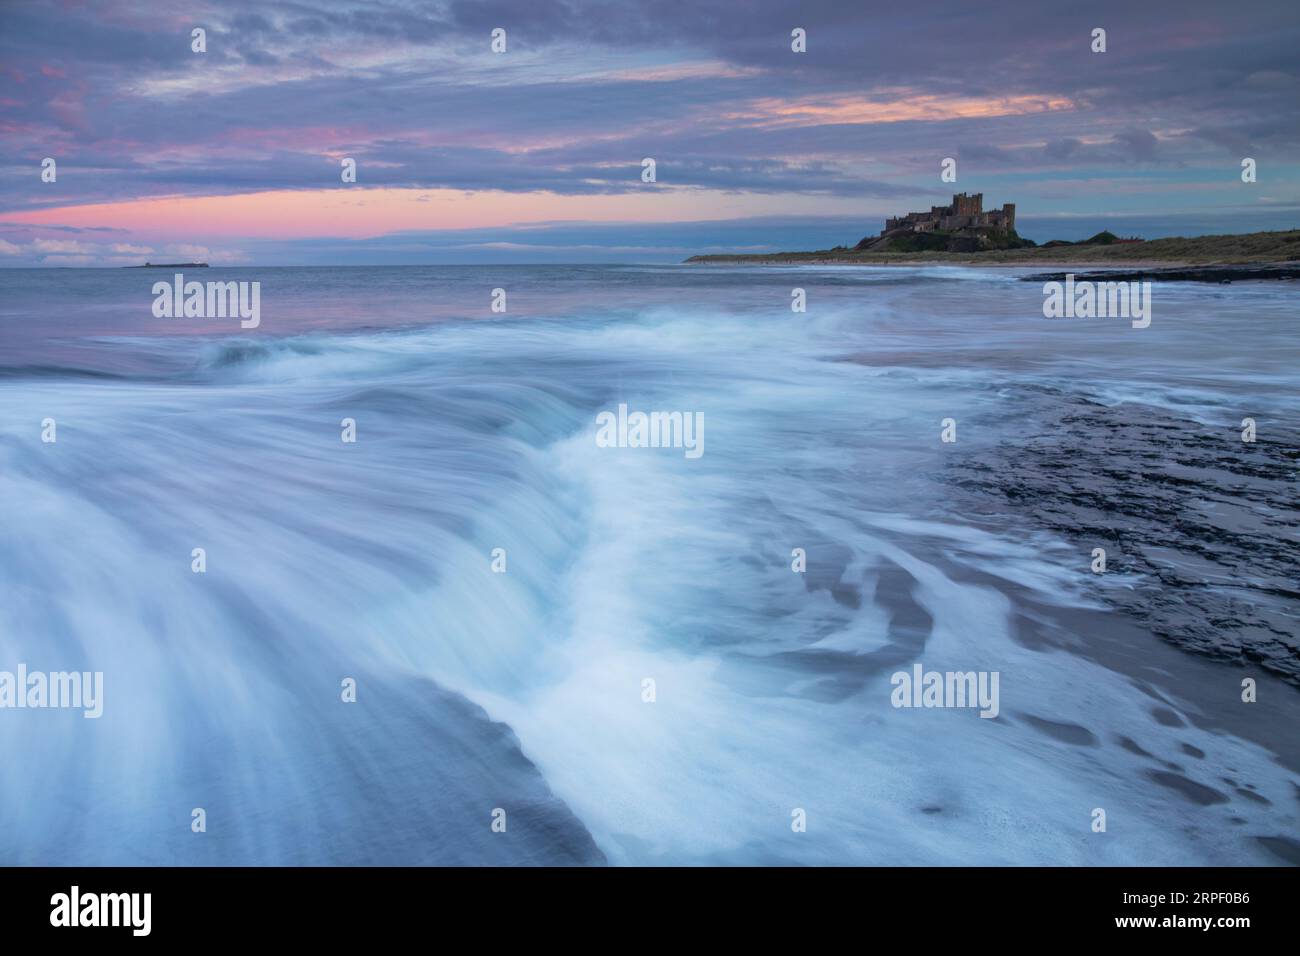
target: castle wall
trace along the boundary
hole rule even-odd
[[[970,194],[954,194],[952,204],[948,206],[932,206],[928,213],[909,213],[904,216],[887,218],[881,235],[902,229],[918,232],[935,230],[956,231],[971,229],[991,229],[1001,231],[1014,229],[1015,215],[1015,204],[1004,204],[1001,210],[982,211],[983,193]]]

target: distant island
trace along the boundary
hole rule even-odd
[[[1121,237],[1107,230],[1079,242],[1054,240],[1041,245],[1019,236],[1015,229],[1016,205],[1010,202],[995,210],[983,210],[983,194],[954,194],[951,204],[887,219],[881,233],[865,237],[852,247],[838,246],[827,250],[754,254],[713,254],[692,256],[684,262],[699,264],[856,264],[871,265],[937,263],[960,265],[1023,265],[1059,263],[1134,265],[1150,263],[1189,265],[1233,265],[1253,263],[1300,263],[1300,230],[1148,240]],[[1290,268],[1281,270],[1289,277],[1295,273]]]
[[[126,266],[122,268],[205,268],[209,267],[209,263],[203,262],[173,263],[162,263],[156,264],[147,262],[142,265],[132,266]]]

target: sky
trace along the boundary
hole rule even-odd
[[[944,203],[957,191],[984,193],[986,207],[1016,202],[1020,235],[1038,240],[1083,238],[1101,229],[1148,238],[1300,227],[1300,5],[1294,0],[1168,0],[877,2],[474,0],[467,2],[221,0],[215,3],[0,0],[0,266],[109,266],[196,259],[224,265],[588,262],[672,262],[696,253],[826,248],[878,233],[885,217]],[[956,183],[939,178],[944,158],[956,159]],[[1257,182],[1242,183],[1241,162],[1255,159]],[[342,161],[356,162],[356,182],[342,181]],[[505,30],[505,53],[492,51],[493,30]],[[806,52],[792,50],[794,29],[806,31]],[[1095,28],[1105,29],[1106,52],[1093,52]],[[206,52],[192,50],[194,29],[205,30]],[[645,158],[655,160],[655,182],[642,181]],[[54,182],[41,178],[46,158],[54,159]]]

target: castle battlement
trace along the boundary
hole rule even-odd
[[[931,231],[954,232],[986,232],[1005,233],[1015,230],[1015,204],[1007,203],[999,210],[984,211],[982,207],[983,193],[970,195],[962,193],[953,195],[952,203],[947,206],[933,206],[929,212],[909,213],[903,216],[887,218],[882,236],[895,232],[927,232]]]

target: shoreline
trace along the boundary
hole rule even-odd
[[[1191,258],[1181,259],[1051,259],[1047,258],[1003,259],[984,261],[973,258],[956,259],[905,257],[875,260],[863,258],[826,257],[803,258],[801,254],[778,255],[769,256],[696,256],[683,261],[683,265],[842,265],[881,267],[954,266],[977,268],[1030,268],[1145,269],[1209,269],[1268,268],[1300,270],[1300,260],[1211,260]]]
[[[1033,269],[1028,274],[1019,276],[1022,281],[1102,281],[1153,280],[1223,284],[1245,281],[1300,281],[1300,262],[1266,262],[1233,264],[1181,262],[1165,260],[1111,262],[1061,261],[1054,260],[1035,263],[1002,261],[991,263],[969,262],[936,263],[932,260],[897,261],[885,263],[815,260],[793,263],[764,261],[763,265],[846,265],[887,267],[941,265],[989,269]],[[732,260],[706,264],[747,265],[756,263]],[[702,264],[688,261],[688,265]]]
[[[1002,260],[985,262],[966,259],[956,260],[905,258],[877,260],[837,258],[799,259],[781,257],[745,256],[700,256],[685,260],[682,265],[835,265],[875,267],[956,266],[971,268],[1029,268],[1048,265],[1059,268],[1081,268],[1095,269],[1108,267],[1109,263],[1093,260],[1030,260],[1016,261]],[[1247,263],[1202,262],[1191,260],[1153,260],[1116,261],[1113,268],[1198,268],[1215,266],[1230,267],[1247,265]],[[1281,262],[1263,262],[1250,264],[1281,266],[1297,264]]]
[[[1240,234],[1162,238],[1136,242],[1090,243],[999,249],[971,252],[922,251],[870,252],[841,247],[820,250],[741,254],[727,253],[698,255],[687,258],[684,264],[753,265],[813,265],[904,266],[939,265],[1000,268],[1039,267],[1043,269],[1078,268],[1100,269],[1213,268],[1255,267],[1282,270],[1300,269],[1300,230]]]

